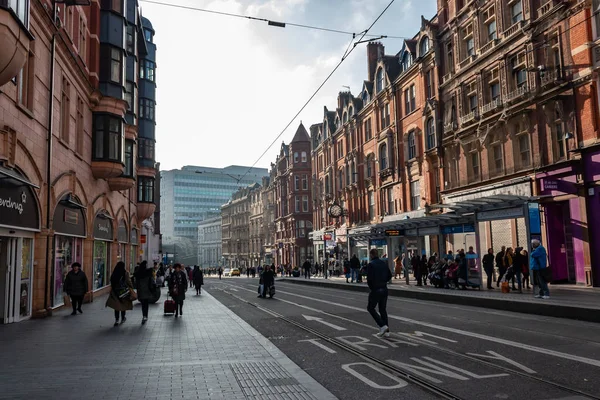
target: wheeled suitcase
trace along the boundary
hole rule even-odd
[[[164,313],[165,315],[170,314],[174,314],[176,310],[176,305],[174,300],[167,298],[164,302]]]

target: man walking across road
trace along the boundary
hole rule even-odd
[[[389,337],[388,317],[386,309],[388,296],[387,284],[392,278],[392,274],[386,263],[379,258],[378,249],[370,249],[370,255],[371,261],[367,267],[367,281],[370,291],[367,309],[377,323],[379,327],[378,337]],[[378,305],[379,311],[379,315],[375,309]]]

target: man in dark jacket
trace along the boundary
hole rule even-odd
[[[508,266],[505,265],[505,257],[506,247],[502,245],[501,250],[501,251],[496,254],[496,259],[495,257],[496,265],[498,272],[497,286],[498,288],[502,279],[502,278],[506,272]]]
[[[488,252],[485,256],[484,256],[482,261],[483,265],[483,268],[487,276],[487,288],[489,289],[493,289],[492,284],[492,278],[494,267],[494,258],[493,249],[489,247]]]
[[[65,280],[64,289],[68,296],[70,296],[73,311],[70,315],[76,315],[76,312],[83,313],[81,308],[84,297],[88,290],[88,281],[86,275],[81,269],[80,263],[76,262],[72,264],[72,268],[67,275]]]
[[[370,255],[371,261],[367,267],[367,281],[370,291],[367,309],[378,325],[380,329],[377,337],[389,337],[388,317],[386,309],[388,296],[387,284],[392,278],[392,274],[387,264],[379,258],[378,249],[370,249]],[[379,315],[375,309],[378,305],[379,311]]]
[[[311,263],[307,260],[305,260],[305,261],[302,266],[302,267],[304,270],[304,275],[305,279],[310,279],[311,273]]]
[[[350,260],[351,278],[351,282],[354,283],[355,281],[358,282],[359,273],[360,269],[360,262],[355,253]]]
[[[275,276],[275,272],[267,265],[264,272],[262,273],[261,278],[262,287],[262,291],[259,295],[259,297],[265,298],[268,293],[269,293],[271,285],[272,286],[274,286]]]

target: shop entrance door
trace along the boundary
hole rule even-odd
[[[6,324],[19,321],[19,315],[20,279],[21,273],[20,269],[21,239],[19,238],[0,237],[0,315],[2,323]]]

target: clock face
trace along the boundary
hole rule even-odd
[[[343,211],[341,207],[337,204],[334,204],[330,206],[329,211],[330,216],[334,217],[338,217],[342,215]]]

